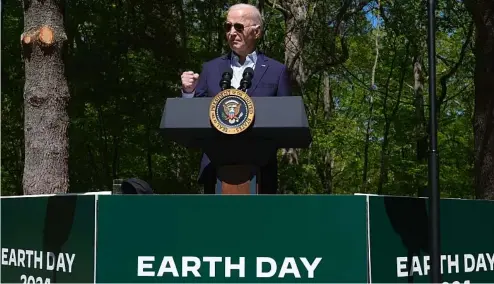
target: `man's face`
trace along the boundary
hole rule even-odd
[[[256,43],[256,39],[259,34],[259,28],[252,19],[252,12],[247,9],[237,9],[229,12],[226,19],[225,28],[227,40],[230,48],[238,54],[245,56],[254,49]]]

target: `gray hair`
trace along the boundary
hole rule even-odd
[[[236,4],[231,6],[228,10],[228,13],[233,10],[242,9],[249,9],[251,13],[252,19],[254,22],[254,24],[259,25],[262,29],[263,24],[262,17],[260,12],[257,8],[256,6],[248,4],[240,3],[241,4]]]

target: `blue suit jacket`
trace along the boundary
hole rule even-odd
[[[287,67],[283,64],[266,56],[262,53],[258,51],[257,59],[254,70],[254,75],[251,87],[247,90],[247,94],[252,97],[255,96],[291,96],[291,90],[290,79]],[[221,90],[219,83],[222,75],[230,66],[231,52],[223,56],[214,59],[203,64],[198,84],[195,91],[195,97],[203,97],[207,96],[212,97],[219,93]],[[201,181],[204,169],[211,163],[207,155],[203,155],[199,173],[199,181]]]

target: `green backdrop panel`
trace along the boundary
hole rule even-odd
[[[370,197],[371,272],[372,282],[378,283],[389,282],[414,283],[430,281],[430,268],[428,236],[429,232],[428,221],[428,203],[426,199],[420,198],[394,197],[377,197]],[[445,199],[440,201],[442,271],[443,281],[450,283],[463,283],[494,282],[494,223],[491,218],[494,214],[494,202],[478,200],[461,200]]]
[[[367,282],[366,231],[366,197],[346,196],[200,196],[137,196],[101,196],[99,200],[97,263],[97,282],[297,282]]]
[[[95,196],[71,195],[64,196],[1,198],[1,225],[2,237],[1,241],[2,257],[1,282],[20,283],[53,283],[58,282],[71,283],[94,282],[94,233]]]

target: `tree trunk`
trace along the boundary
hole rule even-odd
[[[301,57],[302,52],[304,47],[303,36],[305,29],[304,25],[307,18],[307,13],[303,7],[303,2],[299,0],[295,0],[289,1],[285,0],[282,4],[284,4],[284,9],[288,11],[285,15],[286,32],[285,39],[285,63],[291,73],[292,78],[294,79],[298,88],[303,88],[306,81],[306,75],[304,63]]]
[[[178,0],[176,4],[179,14],[179,22],[180,40],[181,48],[184,50],[188,49],[187,48],[187,24],[185,10],[186,9],[185,4],[182,0]]]
[[[476,28],[475,48],[474,52],[476,61],[474,80],[475,86],[475,106],[473,124],[474,133],[475,179],[475,185],[476,197],[482,199],[494,199],[494,0],[469,0],[465,2],[467,8],[471,14]]]
[[[284,15],[286,28],[285,43],[285,64],[290,71],[291,77],[295,84],[293,84],[296,89],[300,90],[303,96],[302,90],[306,81],[306,76],[304,63],[300,55],[304,47],[303,42],[304,25],[306,21],[307,14],[304,8],[303,1],[299,0],[284,0],[279,8]],[[288,162],[290,164],[298,164],[298,154],[295,149],[289,148],[291,149],[282,149],[282,154]]]
[[[424,76],[422,67],[421,58],[417,53],[414,57],[413,65],[414,85],[414,96],[415,118],[415,129],[414,134],[416,142],[416,158],[418,164],[425,164],[427,161],[428,141],[428,137],[426,128],[427,124],[425,116],[423,93],[424,87]],[[414,186],[418,196],[426,196],[426,176],[420,173],[416,173],[414,179]]]
[[[333,20],[338,28],[335,28],[335,37],[340,36],[341,54],[336,49],[336,39],[331,43],[331,47],[324,50],[329,50],[328,54],[322,54],[317,62],[311,62],[308,65],[303,56],[305,47],[309,46],[313,43],[307,36],[311,27],[317,26],[317,13],[315,17],[315,11],[322,11],[325,1],[285,0],[258,0],[259,6],[268,5],[275,8],[283,14],[285,22],[285,64],[289,71],[295,93],[299,93],[304,97],[304,86],[310,76],[319,72],[326,70],[330,67],[339,65],[345,62],[349,57],[348,47],[345,40],[345,36],[343,32],[343,23],[351,16],[355,14],[366,5],[360,5],[361,2],[356,3],[355,8],[350,9],[351,1],[344,1],[337,14]],[[282,154],[284,158],[290,164],[298,164],[298,152],[294,149],[282,149]],[[326,28],[328,21],[324,21]]]
[[[67,39],[64,28],[64,1],[44,0],[46,1],[24,0],[24,32],[20,38],[24,53],[25,69],[24,106],[25,112],[24,124],[25,144],[25,161],[23,179],[23,188],[24,194],[37,194],[64,193],[68,192],[69,181],[68,164],[68,128],[69,120],[67,110],[67,105],[70,97],[66,79],[63,57],[63,49]]]
[[[321,173],[320,173],[323,189],[325,194],[333,194],[333,175],[332,171],[334,164],[333,156],[331,154],[331,149],[327,149],[323,155],[323,167],[320,168]],[[332,92],[329,75],[327,72],[324,72],[324,86],[323,95],[324,115],[324,119],[328,121],[332,119],[333,115],[334,106]],[[332,129],[325,127],[324,131],[325,135],[330,135]]]
[[[148,174],[147,178],[151,183],[153,180],[153,170],[152,163],[153,165],[152,158],[152,148],[153,144],[151,140],[152,139],[151,134],[152,121],[151,116],[151,111],[148,111],[148,121],[146,129],[147,145],[146,149],[147,151],[147,162]]]
[[[388,147],[389,145],[389,135],[391,124],[394,119],[394,116],[398,107],[401,92],[399,93],[397,102],[391,114],[392,115],[388,114],[388,102],[390,87],[390,83],[395,67],[395,63],[397,56],[397,51],[395,50],[390,69],[386,82],[385,87],[385,92],[383,100],[383,107],[382,112],[385,121],[383,135],[383,140],[381,144],[380,165],[380,170],[377,194],[383,194],[383,190],[384,186],[388,181],[388,175],[389,153]],[[378,42],[376,38],[376,59],[374,67],[372,76],[374,77],[375,73],[375,68],[377,65],[378,47]],[[374,83],[374,79],[372,80],[371,86],[375,86]],[[402,70],[405,68],[402,66]],[[402,85],[403,80],[401,80]]]
[[[368,189],[368,179],[369,157],[369,149],[370,143],[371,127],[373,116],[373,107],[374,107],[372,94],[368,96],[370,105],[369,116],[367,121],[366,130],[364,149],[364,161],[362,177],[362,191],[367,193]]]

